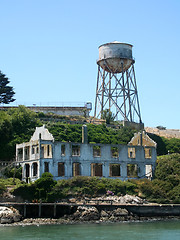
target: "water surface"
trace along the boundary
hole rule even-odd
[[[56,240],[60,239],[65,240],[92,240],[96,239],[101,240],[118,240],[116,239],[131,240],[129,239],[138,240],[144,239],[151,240],[180,240],[180,220],[174,220],[172,221],[164,221],[144,222],[140,222],[103,224],[86,224],[64,225],[51,225],[29,226],[0,226],[0,240]]]

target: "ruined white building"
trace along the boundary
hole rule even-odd
[[[145,132],[139,133],[134,136],[128,145],[96,144],[92,144],[88,143],[87,126],[83,124],[82,131],[82,143],[62,142],[58,142],[54,141],[54,138],[45,126],[37,127],[29,142],[16,145],[16,161],[22,165],[22,179],[27,182],[37,180],[45,172],[49,172],[53,175],[55,180],[72,178],[71,177],[80,175],[85,176],[94,176],[110,178],[118,178],[122,180],[126,180],[129,178],[144,178],[146,177],[151,178],[155,168],[156,160],[156,144],[153,140],[149,138]]]

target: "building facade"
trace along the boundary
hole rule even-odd
[[[88,143],[87,126],[83,124],[82,131],[82,143],[62,142],[58,142],[54,141],[54,138],[44,126],[40,127],[37,127],[29,142],[16,145],[16,161],[22,165],[22,179],[27,182],[37,180],[45,172],[49,172],[53,175],[55,180],[66,179],[76,176],[94,176],[110,178],[118,178],[122,180],[126,180],[130,178],[144,178],[146,177],[151,178],[153,174],[155,167],[157,155],[156,154],[156,144],[153,140],[149,138],[145,132],[136,134],[129,143],[128,145],[97,144],[92,144]]]
[[[37,112],[42,112],[45,114],[51,113],[62,116],[83,116],[89,117],[89,114],[92,109],[92,103],[90,102],[88,102],[84,104],[84,106],[48,106],[35,106],[37,105],[32,106],[28,106],[26,107],[32,111]],[[2,110],[15,109],[19,107],[15,106],[0,106],[0,110]]]

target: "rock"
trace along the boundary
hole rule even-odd
[[[98,211],[95,207],[88,207],[80,206],[76,209],[78,210],[73,214],[73,219],[76,220],[87,221],[98,220],[100,217],[100,215]]]
[[[76,203],[77,199],[75,198],[71,198],[70,197],[69,202],[74,203]]]
[[[108,217],[109,215],[106,211],[102,210],[101,213],[101,217]]]
[[[87,221],[98,220],[99,218],[99,213],[91,211],[85,211],[83,212],[82,213],[81,218],[83,221]]]
[[[20,215],[15,215],[13,218],[14,223],[15,222],[18,222],[22,220],[22,216]]]
[[[92,203],[97,200],[99,201],[104,200],[102,201],[107,201],[109,203],[111,200],[114,205],[114,203],[121,204],[142,204],[147,203],[147,201],[137,196],[134,196],[126,194],[125,196],[108,196],[104,195],[100,197],[92,198],[91,201],[92,199],[91,203]]]
[[[77,220],[80,218],[81,214],[79,210],[77,210],[73,215],[72,219]]]
[[[10,224],[14,222],[12,217],[1,217],[1,224]]]
[[[117,217],[122,216],[128,216],[129,214],[129,213],[126,209],[122,208],[117,208],[117,209],[113,211],[113,215]]]
[[[0,223],[3,224],[9,223],[16,222],[20,221],[22,218],[23,217],[19,214],[18,210],[11,207],[10,208],[6,207],[0,207]]]

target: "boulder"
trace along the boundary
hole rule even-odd
[[[122,208],[117,208],[117,209],[113,211],[113,215],[117,217],[122,216],[128,216],[129,214],[129,213],[126,209]]]
[[[95,207],[88,207],[80,206],[76,209],[78,210],[73,214],[74,219],[83,221],[87,221],[98,220],[100,217],[100,215],[98,211]]]
[[[21,221],[22,217],[19,213],[18,210],[11,207],[10,208],[6,207],[0,207],[0,223],[2,224],[6,224],[7,222],[7,224],[15,222]]]
[[[102,210],[101,213],[101,217],[108,217],[109,215],[107,212],[107,211]]]

